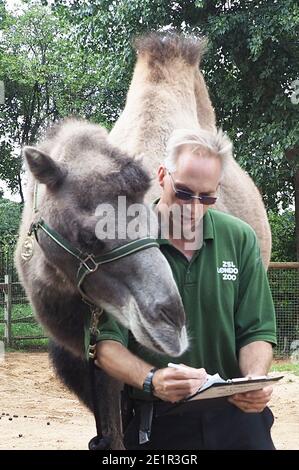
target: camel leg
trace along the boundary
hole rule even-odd
[[[66,387],[76,395],[91,412],[93,409],[89,371],[89,366],[87,361],[76,357],[68,351],[51,341],[49,348],[50,358],[56,373]],[[119,382],[109,376],[99,368],[96,368],[96,395],[100,413],[102,429],[104,435],[109,435],[112,440],[112,449],[123,449],[121,430],[120,395],[122,386]]]

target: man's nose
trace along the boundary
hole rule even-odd
[[[192,201],[194,205],[202,205],[202,202],[198,199],[193,198]]]
[[[204,206],[200,201],[198,201],[191,206],[191,210],[192,214],[200,215],[203,212]]]

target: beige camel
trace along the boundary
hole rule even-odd
[[[147,194],[147,201],[151,201],[160,194],[160,189],[156,181],[157,168],[165,156],[166,143],[172,131],[177,128],[195,128],[199,126],[206,129],[215,129],[215,115],[203,77],[199,69],[199,65],[205,46],[205,40],[194,38],[185,38],[171,34],[165,35],[152,34],[136,41],[136,46],[138,57],[128,95],[125,108],[110,134],[109,139],[113,144],[132,154],[141,155],[144,164],[150,172],[154,180],[151,189]],[[265,266],[269,264],[271,249],[271,234],[270,229],[261,195],[251,179],[240,167],[232,156],[226,168],[222,184],[219,202],[215,208],[240,218],[252,226],[258,237]]]

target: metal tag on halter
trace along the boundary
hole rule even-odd
[[[30,260],[33,255],[34,249],[34,236],[32,235],[27,235],[22,245],[21,255],[22,259],[26,261]]]

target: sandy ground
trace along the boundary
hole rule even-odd
[[[95,433],[95,427],[93,417],[56,379],[49,365],[47,353],[8,353],[0,364],[0,432],[1,438],[0,449],[86,449],[88,441]],[[276,419],[272,434],[275,445],[279,449],[299,449],[299,377],[285,372],[285,378],[276,386],[271,407]]]

